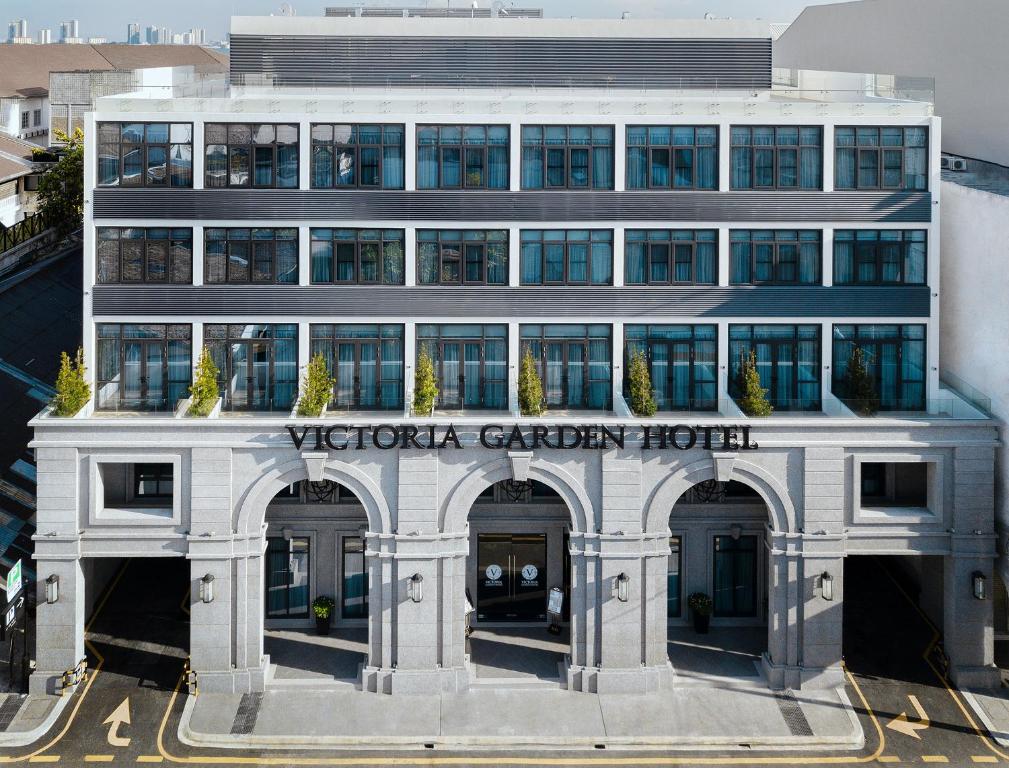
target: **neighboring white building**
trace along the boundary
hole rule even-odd
[[[33,162],[32,151],[34,145],[5,135],[0,134],[0,226],[9,227],[36,211],[35,199],[40,168]]]
[[[38,38],[38,44],[51,44],[52,41],[51,36],[51,30],[47,28],[39,29]]]

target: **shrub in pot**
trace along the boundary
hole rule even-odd
[[[328,635],[330,630],[330,624],[333,611],[335,607],[335,602],[331,597],[323,595],[316,598],[313,602],[312,606],[316,621],[316,625],[317,633],[321,635]]]
[[[701,592],[696,592],[688,596],[688,603],[692,615],[694,627],[696,632],[702,634],[706,634],[709,628],[710,618],[713,611],[713,603],[710,596]]]

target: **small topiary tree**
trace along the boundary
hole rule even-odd
[[[191,402],[188,414],[193,416],[202,417],[208,416],[213,409],[220,395],[217,381],[219,370],[212,358],[207,348],[203,348],[196,369],[193,383],[189,388]]]
[[[84,363],[83,350],[79,347],[73,360],[65,351],[61,353],[61,363],[55,386],[56,392],[52,402],[54,415],[62,417],[71,417],[78,413],[91,398],[91,389],[86,377],[86,368]]]
[[[309,362],[302,384],[302,393],[298,403],[297,412],[298,416],[319,417],[331,398],[335,379],[330,375],[325,359],[321,353],[317,353]]]
[[[527,347],[521,360],[518,384],[518,395],[520,411],[523,416],[539,416],[544,413],[543,394],[542,382],[536,368],[536,364],[531,349]]]
[[[657,405],[653,392],[650,374],[645,354],[638,348],[631,355],[627,371],[630,400],[629,404],[634,414],[640,417],[651,417],[657,412]]]
[[[435,375],[433,362],[426,349],[422,348],[418,356],[414,385],[413,406],[414,413],[418,415],[428,415],[432,414],[439,392]]]
[[[874,415],[879,409],[880,399],[873,379],[869,373],[865,363],[863,350],[858,346],[854,346],[847,363],[847,368],[843,378],[846,403],[857,413],[864,416]]]
[[[739,392],[738,405],[745,414],[750,417],[766,417],[772,414],[773,408],[767,397],[768,391],[761,386],[759,374],[757,369],[755,352],[751,351],[748,356],[744,356],[741,362],[739,378]]]

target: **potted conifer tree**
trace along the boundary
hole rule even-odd
[[[418,356],[414,385],[413,408],[414,414],[428,416],[432,415],[439,392],[435,375],[433,362],[426,349],[422,348]]]
[[[317,417],[322,415],[332,396],[335,380],[329,373],[325,359],[321,353],[317,353],[309,362],[302,384],[302,393],[298,401],[297,412],[298,416]]]
[[[762,387],[756,362],[756,354],[752,350],[748,356],[744,356],[741,362],[738,387],[740,395],[737,401],[741,410],[749,417],[767,417],[773,413],[773,408],[767,397],[769,391]]]
[[[846,370],[843,378],[847,404],[858,414],[864,416],[872,416],[879,410],[880,402],[879,396],[876,390],[875,383],[866,366],[863,352],[860,347],[854,346],[848,361]]]
[[[56,392],[52,402],[53,415],[63,417],[71,417],[75,415],[87,404],[91,397],[91,389],[86,377],[86,367],[84,363],[83,350],[79,347],[73,359],[65,352],[61,352],[61,363],[55,386]]]
[[[541,416],[545,410],[543,399],[542,383],[536,368],[535,360],[530,349],[527,347],[522,359],[519,373],[518,390],[519,405],[521,414],[525,416]]]
[[[219,370],[212,358],[208,349],[204,347],[198,361],[193,382],[189,389],[190,393],[190,405],[186,415],[198,417],[208,417],[216,406],[220,396],[218,381]]]
[[[657,412],[657,405],[653,392],[649,369],[645,355],[639,348],[632,353],[628,366],[628,382],[630,401],[629,405],[634,414],[640,417],[651,417]]]

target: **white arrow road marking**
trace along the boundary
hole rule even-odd
[[[911,722],[906,713],[902,711],[897,717],[887,723],[886,727],[914,738],[920,740],[917,731],[927,729],[930,725],[929,717],[917,699],[915,695],[907,695],[910,701],[917,714],[919,722]]]
[[[123,724],[130,725],[130,721],[129,702],[128,697],[104,720],[103,725],[111,725],[107,739],[109,744],[115,747],[127,747],[130,743],[131,739],[128,737],[120,737],[118,734],[119,727]]]

